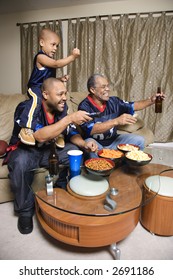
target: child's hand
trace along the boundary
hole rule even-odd
[[[67,82],[68,81],[70,76],[69,75],[65,75],[59,78],[62,82]]]
[[[80,56],[80,50],[78,48],[74,48],[72,52],[72,55],[76,58]]]

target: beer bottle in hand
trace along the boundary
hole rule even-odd
[[[162,113],[162,98],[160,95],[156,97],[155,104],[155,113]],[[161,93],[161,89],[159,86],[157,89],[157,93]]]
[[[59,160],[58,155],[56,151],[56,147],[55,142],[56,141],[52,140],[50,146],[49,164],[49,171],[50,175],[55,176],[53,175],[58,175],[59,171]]]

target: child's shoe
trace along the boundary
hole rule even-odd
[[[33,135],[33,130],[28,128],[21,128],[19,135],[18,135],[21,140],[22,143],[30,145],[35,145],[35,139]]]
[[[64,148],[65,147],[65,143],[63,134],[60,134],[56,139],[55,143],[58,148]]]

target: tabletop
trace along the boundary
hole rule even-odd
[[[53,195],[47,195],[46,185],[44,186],[38,186],[37,191],[34,192],[36,196],[47,204],[52,206],[65,212],[74,213],[79,215],[96,216],[102,216],[119,215],[123,213],[128,212],[140,207],[145,204],[155,196],[159,191],[159,184],[155,191],[150,193],[149,197],[143,191],[146,178],[152,175],[158,175],[158,181],[159,179],[159,174],[163,171],[168,168],[168,166],[159,164],[154,164],[150,163],[150,164],[144,166],[138,167],[130,167],[126,165],[123,165],[113,171],[109,177],[105,179],[108,180],[108,190],[101,195],[93,196],[84,196],[74,193],[70,188],[68,183],[67,187],[67,191],[59,188],[53,188]],[[113,203],[114,207],[111,208],[111,203],[107,209],[104,205],[109,204],[109,198]],[[117,190],[117,193],[115,194],[110,190]],[[82,184],[80,187],[83,188]]]

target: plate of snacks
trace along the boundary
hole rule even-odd
[[[142,150],[139,150],[135,151],[127,152],[125,155],[126,161],[129,165],[134,166],[142,166],[148,164],[152,159],[152,155],[149,154],[142,151]]]
[[[99,150],[97,154],[98,154],[99,157],[104,158],[110,159],[115,162],[121,161],[120,160],[123,156],[124,158],[124,153],[118,150],[110,149],[104,149],[106,148]]]
[[[140,149],[139,146],[132,144],[119,144],[118,146],[117,144],[117,149],[120,151],[124,152],[124,153],[132,151],[136,151]]]
[[[84,164],[85,167],[88,172],[95,175],[106,176],[110,175],[110,174],[113,170],[115,166],[115,164],[112,160],[104,158],[93,158],[86,160]]]

